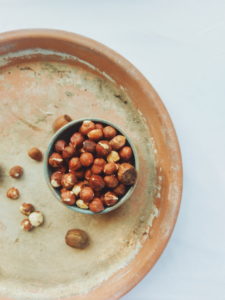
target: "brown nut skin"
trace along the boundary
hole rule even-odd
[[[102,211],[104,210],[104,206],[100,198],[95,197],[90,203],[89,205],[89,209],[93,212],[97,213]]]
[[[117,151],[111,151],[107,157],[107,162],[118,162],[120,159],[120,157]]]
[[[53,124],[53,131],[55,131],[55,132],[59,130],[62,127],[72,121],[72,120],[70,116],[65,114],[66,115],[62,115],[57,118],[56,119]]]
[[[85,122],[84,120],[79,130],[80,133],[84,135],[87,135],[91,130],[95,129],[95,123],[89,120],[86,120]]]
[[[118,178],[120,182],[126,185],[133,185],[135,183],[137,176],[137,172],[135,168],[131,164],[127,163],[123,163],[121,164],[120,164],[118,172]]]
[[[35,147],[31,148],[28,152],[28,154],[30,157],[31,158],[34,160],[38,161],[42,161],[43,157],[43,154],[42,153],[38,148]]]
[[[50,156],[48,161],[49,165],[50,165],[54,168],[58,168],[59,167],[63,164],[63,160],[62,156],[58,153],[55,152],[50,155],[52,156]]]
[[[51,185],[55,188],[57,188],[61,186],[61,184],[63,173],[58,171],[54,172],[53,172],[50,179]]]
[[[70,159],[69,164],[69,170],[72,171],[76,171],[82,168],[82,165],[79,158],[78,157],[74,157]]]
[[[66,142],[63,140],[58,140],[55,144],[55,151],[61,153],[62,153],[62,152],[66,146]]]
[[[108,175],[104,177],[104,181],[107,187],[110,188],[115,188],[118,184],[119,182],[116,176],[114,175]]]
[[[88,182],[82,181],[74,185],[74,186],[72,190],[73,193],[77,196],[79,196],[80,193],[82,188],[86,186],[87,186]]]
[[[22,230],[27,231],[27,232],[32,230],[33,228],[33,227],[29,219],[27,218],[25,218],[25,219],[21,221],[20,226]]]
[[[99,166],[104,167],[106,163],[105,159],[101,158],[96,158],[94,161],[94,165],[98,165]]]
[[[23,168],[20,166],[15,166],[11,168],[9,172],[9,175],[14,178],[16,179],[20,179],[18,178],[22,177],[23,173]]]
[[[80,157],[80,161],[82,165],[82,166],[87,167],[88,167],[93,164],[94,158],[92,154],[93,153],[86,152],[84,153],[82,153]]]
[[[103,201],[106,206],[111,206],[115,205],[118,201],[119,198],[118,197],[115,193],[111,192],[108,192],[104,194],[104,196]]]
[[[71,158],[75,153],[75,148],[73,146],[69,145],[70,146],[66,146],[62,152],[62,155],[63,159]]]
[[[95,126],[96,129],[103,129],[105,127],[100,123],[96,123]]]
[[[83,143],[83,148],[84,152],[87,152],[94,153],[96,149],[96,143],[94,141],[90,140],[85,140]]]
[[[113,191],[116,195],[120,197],[126,194],[126,186],[124,184],[119,184],[115,189],[114,187]]]
[[[102,140],[98,142],[96,146],[96,152],[99,157],[104,157],[106,156],[111,152],[112,148],[110,144],[109,145],[109,141],[103,140]]]
[[[107,139],[111,139],[110,140],[115,137],[117,133],[116,129],[111,126],[106,126],[103,130],[104,137]]]
[[[87,203],[91,201],[94,197],[94,192],[92,188],[87,186],[83,187],[82,186],[80,193],[80,199],[81,199],[85,202]]]
[[[98,175],[92,175],[89,180],[89,184],[94,191],[98,191],[102,190],[105,186],[105,183],[102,177]]]
[[[89,244],[89,238],[86,232],[82,230],[78,229],[72,229],[68,231],[65,237],[65,241],[67,245],[73,248],[82,249],[86,248]]]
[[[77,179],[75,175],[72,173],[65,173],[67,174],[63,174],[61,182],[61,184],[64,188],[69,189],[73,188],[73,186],[77,183]]]
[[[94,174],[98,175],[102,173],[103,169],[103,167],[98,165],[96,165],[94,164],[91,169],[92,174]]]
[[[75,175],[77,178],[78,179],[82,180],[83,179],[84,179],[85,170],[83,169],[80,170],[72,171]]]
[[[110,175],[111,175],[117,172],[118,168],[117,164],[113,162],[109,162],[111,163],[107,163],[104,167],[104,170],[103,170],[105,174]]]
[[[111,141],[110,139],[110,144],[114,150],[118,150],[122,148],[125,145],[126,141],[126,137],[122,135],[119,135],[115,136]]]
[[[12,187],[8,189],[7,194],[6,194],[8,198],[15,200],[16,200],[20,197],[20,193],[18,189],[14,187]]]
[[[132,158],[133,154],[131,147],[127,146],[124,146],[119,152],[120,158],[125,161],[128,161]]]
[[[103,130],[101,129],[94,129],[92,130],[87,134],[88,138],[92,140],[97,141],[101,139],[102,139],[103,135]]]
[[[63,174],[67,172],[67,167],[64,165],[62,165],[55,170],[62,173],[63,173]]]
[[[75,147],[79,148],[82,147],[82,146],[84,139],[83,135],[79,132],[75,132],[71,137],[70,139],[70,143]]]
[[[20,207],[19,209],[22,214],[27,216],[31,215],[29,214],[32,213],[35,209],[33,205],[29,203],[23,203]]]
[[[61,200],[64,204],[69,205],[71,206],[75,204],[76,200],[76,196],[75,195],[72,191],[65,190],[61,192]]]

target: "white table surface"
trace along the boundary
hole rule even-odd
[[[72,31],[90,37],[107,45],[120,53],[133,63],[151,82],[163,100],[172,118],[177,131],[182,151],[184,170],[184,187],[182,203],[178,221],[171,239],[162,256],[150,273],[133,290],[123,297],[123,300],[225,300],[225,158],[225,0],[148,0],[110,0],[88,0],[76,1],[40,0],[36,1],[28,0],[0,0],[0,32],[24,28],[52,28]]]

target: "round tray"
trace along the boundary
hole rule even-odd
[[[182,167],[179,146],[173,126],[166,110],[153,88],[134,66],[112,50],[94,41],[75,34],[53,30],[23,30],[0,34],[0,99],[1,103],[0,126],[1,145],[0,152],[1,207],[0,214],[0,277],[0,299],[74,299],[102,300],[119,298],[137,284],[156,262],[166,245],[174,227],[179,209],[182,189]],[[117,210],[105,215],[84,215],[68,210],[55,200],[44,179],[43,164],[31,160],[27,155],[27,150],[32,147],[38,147],[44,152],[52,135],[52,121],[61,114],[69,114],[73,119],[88,118],[101,118],[117,124],[130,138],[136,147],[140,165],[137,186],[131,198]],[[23,217],[18,210],[22,202],[32,203],[45,214],[45,224],[29,233],[21,231],[19,225]],[[70,249],[64,242],[65,233],[72,228],[79,228],[87,231],[91,238],[90,246],[84,250]],[[16,180],[8,177],[8,171],[12,165],[23,165],[25,172],[23,178]],[[21,192],[20,200],[14,201],[5,198],[6,190],[11,186],[16,186]]]

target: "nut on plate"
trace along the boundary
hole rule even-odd
[[[98,175],[92,175],[89,180],[89,182],[90,186],[94,189],[92,190],[99,191],[101,190],[105,187],[105,183],[102,177]]]
[[[39,211],[35,211],[31,213],[28,218],[29,218],[29,220],[33,227],[39,227],[42,223],[43,225],[44,219],[43,214]]]
[[[104,206],[100,198],[96,197],[90,202],[89,207],[89,209],[93,212],[97,213],[102,211],[104,210]]]
[[[79,130],[81,134],[86,135],[92,130],[95,129],[95,123],[89,120],[85,120],[85,122],[84,120]]]
[[[69,164],[69,170],[71,171],[75,171],[79,170],[82,166],[80,159],[81,158],[75,157],[74,157],[70,159]]]
[[[87,133],[89,139],[92,140],[96,141],[100,140],[103,136],[103,130],[101,129],[94,129],[90,131],[89,131],[88,135]]]
[[[108,175],[112,175],[113,174],[118,170],[118,166],[117,164],[113,162],[111,162],[107,163],[104,167],[104,173]]]
[[[62,153],[63,160],[64,159],[66,159],[72,157],[75,153],[75,148],[71,145],[66,146],[63,150]]]
[[[61,186],[61,184],[63,173],[59,171],[54,172],[52,173],[50,181],[52,186],[55,188],[57,188]]]
[[[85,202],[87,203],[91,201],[94,197],[94,192],[92,188],[87,186],[85,186],[81,188],[80,195],[80,199],[81,199]]]
[[[119,182],[116,176],[114,175],[108,175],[104,177],[104,181],[107,187],[110,188],[115,188],[118,184]]]
[[[89,238],[86,232],[80,229],[72,229],[67,232],[65,237],[65,241],[67,245],[73,248],[82,249],[86,248],[89,244]]]
[[[116,135],[110,142],[110,144],[114,150],[118,150],[124,146],[126,142],[126,140],[125,136],[121,135]]]
[[[117,133],[116,129],[111,126],[106,126],[103,130],[104,137],[107,139],[111,139],[115,137]]]
[[[76,200],[76,197],[74,193],[72,192],[74,191],[64,190],[62,191],[61,192],[61,200],[64,204],[69,205],[71,206],[75,204]]]
[[[83,143],[83,148],[85,152],[87,152],[94,153],[96,149],[96,143],[94,141],[90,140],[85,140]]]
[[[11,199],[16,200],[20,197],[20,193],[18,189],[14,187],[12,187],[8,189],[7,193],[7,197]]]
[[[119,167],[118,174],[118,178],[120,182],[126,185],[133,185],[135,183],[137,176],[137,172],[135,168],[131,164],[127,163],[122,163]]]
[[[125,161],[128,161],[132,158],[133,154],[131,147],[127,146],[124,146],[119,152],[120,158]]]
[[[33,227],[29,219],[27,218],[25,218],[25,219],[21,221],[20,225],[22,230],[26,231],[30,231],[34,228]]]
[[[73,186],[77,183],[77,179],[75,175],[76,174],[71,173],[67,173],[62,175],[61,184],[64,188],[69,189],[73,188]]]
[[[63,140],[58,140],[55,144],[55,151],[61,153],[62,153],[66,146],[66,142]]]
[[[107,194],[106,192],[103,198],[104,204],[107,206],[112,206],[116,204],[117,203],[119,199],[118,197],[115,193],[111,192],[107,192]]]
[[[119,156],[118,152],[114,151],[111,151],[107,157],[107,162],[114,162],[114,163],[119,161],[120,160],[120,156]]]
[[[71,137],[70,140],[71,144],[75,146],[73,147],[78,147],[78,148],[82,146],[84,139],[83,135],[79,132],[75,132]]]
[[[98,156],[103,157],[107,156],[111,151],[112,149],[111,144],[110,146],[109,141],[103,140],[102,140],[98,142],[96,146],[96,151]]]
[[[43,157],[43,155],[40,149],[39,149],[35,147],[31,148],[28,152],[28,154],[30,157],[31,158],[34,160],[38,161],[42,161]]]
[[[56,168],[60,167],[63,163],[63,158],[59,153],[55,152],[53,153],[52,153],[48,160],[49,164],[50,165],[54,168]]]
[[[17,166],[12,167],[9,172],[9,175],[14,178],[17,179],[21,177],[22,177],[23,173],[23,169],[22,167],[17,165]]]
[[[78,207],[82,209],[88,209],[89,207],[87,203],[85,202],[83,201],[85,200],[79,199],[76,201],[77,208]]]
[[[22,214],[28,216],[35,210],[33,205],[29,203],[23,203],[20,207],[20,209],[19,209]]]
[[[83,152],[85,153],[82,153],[80,157],[80,161],[82,165],[82,166],[87,167],[88,167],[93,163],[94,159],[93,154],[88,152]]]
[[[53,124],[53,130],[56,132],[57,131],[62,127],[72,121],[71,117],[69,115],[65,114],[63,115],[62,115],[57,118],[56,119]]]

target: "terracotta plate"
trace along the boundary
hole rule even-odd
[[[165,247],[174,227],[179,209],[182,185],[181,157],[175,132],[169,116],[158,95],[144,77],[126,60],[110,49],[94,41],[72,33],[50,30],[26,30],[0,34],[0,133],[1,143],[0,152],[1,182],[0,197],[1,201],[0,218],[0,299],[90,299],[118,299],[140,281],[156,262]],[[120,208],[106,215],[83,215],[69,210],[56,201],[48,188],[43,175],[43,164],[31,160],[27,155],[27,150],[35,145],[45,151],[52,134],[51,126],[54,119],[60,114],[69,114],[73,119],[88,118],[101,118],[115,123],[125,131],[136,147],[140,163],[137,187],[131,198]],[[30,202],[45,214],[45,224],[29,233],[21,232],[19,224],[23,217],[19,212],[19,207],[22,202]],[[72,228],[79,228],[87,231],[91,238],[91,245],[85,250],[75,250],[65,245],[64,238],[66,231]],[[19,164],[25,168],[24,176],[19,181],[8,177],[9,167]],[[22,192],[19,200],[13,201],[6,198],[5,193],[9,186],[15,186]]]

